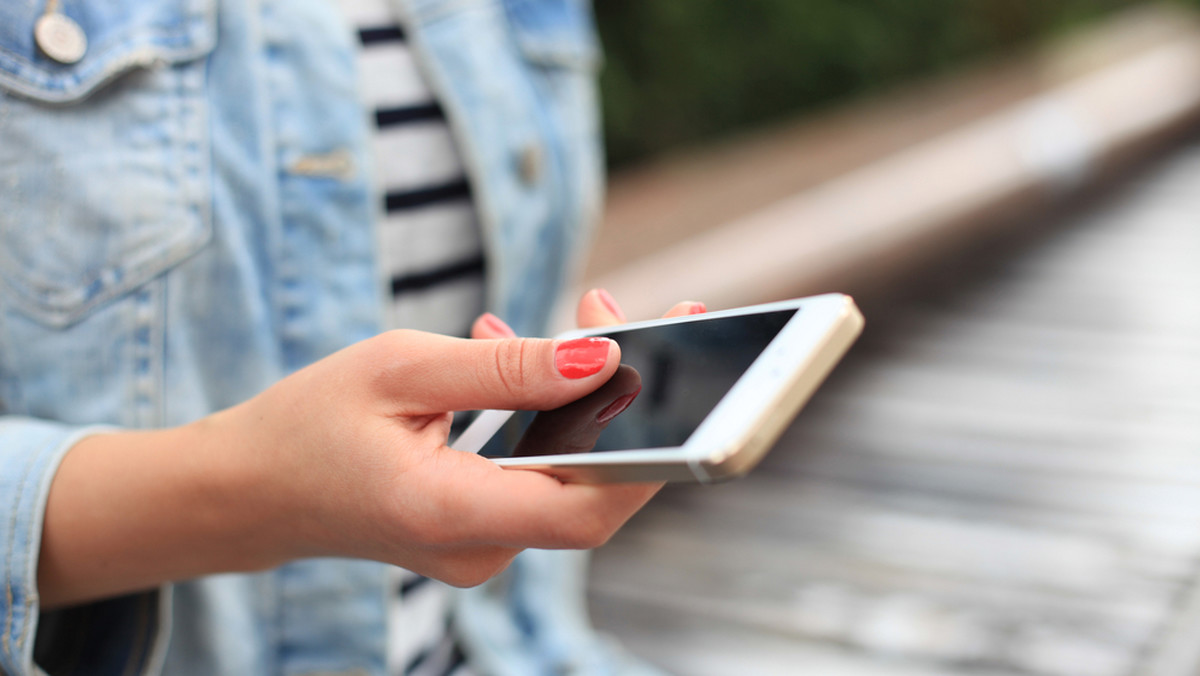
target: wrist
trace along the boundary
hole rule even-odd
[[[236,436],[226,435],[219,421],[205,420],[176,428],[99,434],[84,438],[66,453],[51,485],[44,519],[38,565],[38,585],[43,607],[63,606],[152,588],[163,583],[215,573],[261,570],[281,563],[289,557],[288,541],[275,535],[274,527],[283,511],[259,489],[260,464],[243,451]]]
[[[217,545],[224,555],[219,564],[224,572],[247,572],[267,569],[310,554],[294,517],[297,509],[270,454],[272,449],[255,436],[253,427],[240,424],[237,407],[171,430],[179,439],[177,448],[193,449],[197,481],[194,496],[198,508],[196,527]]]

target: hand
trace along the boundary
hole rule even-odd
[[[411,331],[393,331],[354,345],[288,377],[247,402],[181,428],[99,435],[84,439],[66,455],[52,486],[45,522],[38,576],[43,605],[50,607],[146,588],[167,581],[209,573],[265,568],[299,557],[330,555],[383,560],[456,585],[475,585],[498,573],[523,548],[591,548],[603,543],[654,494],[657,485],[571,485],[537,472],[503,470],[489,460],[446,447],[451,411],[481,408],[552,408],[583,397],[609,379],[619,366],[619,348],[609,340],[555,341],[540,339],[464,340]]]
[[[569,486],[538,472],[504,471],[488,460],[446,447],[452,411],[486,408],[544,410],[584,397],[608,380],[618,368],[620,348],[606,338],[562,342],[535,339],[465,340],[401,330],[361,343],[297,373],[224,418],[234,439],[246,441],[259,453],[263,471],[285,479],[274,481],[281,505],[295,506],[296,541],[307,546],[298,555],[346,555],[387,561],[457,585],[474,585],[498,573],[521,548],[591,548],[603,543],[655,492],[652,486]]]

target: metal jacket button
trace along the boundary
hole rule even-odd
[[[61,64],[68,65],[78,62],[87,51],[87,38],[80,26],[72,18],[57,12],[43,14],[35,23],[34,32],[35,41],[40,50],[49,58]]]

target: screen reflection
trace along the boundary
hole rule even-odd
[[[633,367],[622,364],[606,384],[588,396],[560,408],[536,413],[515,447],[513,456],[536,456],[556,454],[583,453],[592,451],[603,429],[632,403],[642,389],[641,375]]]
[[[623,361],[612,378],[592,394],[558,409],[539,412],[516,412],[483,449],[481,454],[492,457],[529,456],[682,446],[691,434],[793,316],[797,310],[789,310],[611,332],[608,336],[619,342]]]

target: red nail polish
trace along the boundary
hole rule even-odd
[[[565,377],[571,379],[583,378],[594,374],[602,370],[607,361],[610,341],[604,338],[589,337],[570,340],[560,343],[556,349],[555,360],[557,370]]]
[[[608,310],[622,322],[628,321],[624,313],[611,294],[606,289],[597,289],[597,295]]]
[[[597,414],[596,422],[600,424],[604,424],[610,421],[627,409],[641,391],[640,386],[637,391],[630,393],[619,398],[610,404]]]
[[[702,302],[694,302],[689,310],[689,314],[693,315],[706,313],[707,311],[706,305]]]
[[[484,313],[483,318],[484,323],[495,332],[507,337],[516,337],[515,332],[504,322],[492,313]]]

